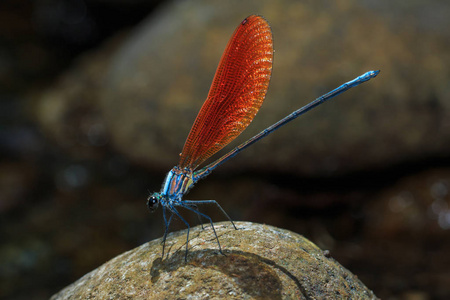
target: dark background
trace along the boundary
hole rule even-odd
[[[102,1],[98,0],[44,1],[5,0],[0,3],[0,238],[0,297],[7,299],[45,299],[113,257],[163,234],[162,213],[148,214],[144,203],[149,191],[158,190],[166,172],[176,163],[176,152],[171,165],[153,155],[144,156],[134,151],[137,146],[120,140],[107,118],[112,115],[88,101],[97,98],[109,58],[134,34],[142,20],[159,19],[171,6],[161,1]],[[438,39],[448,39],[448,28],[440,21],[448,19],[446,1],[418,2],[413,5],[364,1],[365,8],[391,26],[423,26],[423,35],[430,33],[438,41],[421,54],[436,59],[417,63],[437,68],[445,75],[437,80],[414,68],[416,61],[412,58],[407,70],[395,63],[412,54],[404,50],[392,51],[385,65],[381,65],[382,72],[367,96],[362,89],[358,102],[363,97],[384,101],[401,98],[414,103],[426,97],[426,107],[412,107],[417,111],[438,111],[444,124],[434,139],[411,143],[411,152],[406,153],[389,133],[404,112],[395,113],[392,123],[385,123],[385,135],[379,136],[372,132],[365,134],[374,144],[367,143],[347,157],[348,163],[327,172],[314,170],[314,163],[297,172],[265,162],[267,154],[257,156],[252,167],[241,169],[231,166],[210,177],[189,194],[190,199],[217,199],[234,219],[264,223],[292,230],[305,236],[324,249],[329,249],[333,257],[359,277],[378,296],[385,299],[448,299],[450,295],[449,254],[450,204],[450,161],[448,137],[449,86],[448,55],[440,51],[446,44]],[[408,35],[418,44],[429,40],[406,32],[391,30],[399,36]],[[313,61],[309,67],[323,71],[323,79],[330,76],[321,63]],[[208,208],[207,213],[217,220],[225,219],[217,211]],[[382,144],[392,151],[378,154],[376,145]],[[229,33],[237,24],[231,21],[223,26]],[[277,18],[270,20],[277,41]],[[417,130],[405,125],[404,137]],[[368,162],[374,157],[377,163],[364,162],[365,152],[370,152]],[[373,123],[387,121],[375,114]],[[383,109],[388,116],[394,109],[388,105]],[[439,131],[431,124],[429,137]],[[425,116],[413,122],[419,124],[428,120]],[[272,145],[281,148],[286,146],[272,140]],[[340,152],[338,144],[328,151]],[[417,49],[412,42],[404,49]],[[183,143],[185,138],[176,136],[177,143]],[[156,68],[164,75],[163,63]],[[352,70],[341,77],[355,76]],[[182,224],[176,224],[173,229],[183,229]],[[326,1],[317,4],[319,12]],[[202,84],[203,95],[209,84]],[[310,158],[303,155],[304,166]],[[178,73],[189,72],[180,67]],[[186,216],[195,224],[195,217]]]

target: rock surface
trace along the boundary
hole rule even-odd
[[[200,226],[191,229],[187,264],[184,259],[185,253],[186,230],[170,234],[166,242],[166,255],[161,260],[161,239],[154,240],[117,257],[84,276],[52,297],[51,300],[74,299],[261,299],[376,299],[375,295],[355,276],[329,256],[328,251],[323,251],[300,235],[286,230],[270,226],[244,222],[236,222],[239,231],[235,231],[229,222],[222,222],[215,225],[225,256],[219,254],[214,234],[208,225],[203,231]]]

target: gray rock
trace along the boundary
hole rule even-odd
[[[161,239],[154,240],[117,257],[84,276],[52,297],[51,300],[74,299],[342,299],[376,299],[375,295],[355,276],[330,257],[328,251],[323,251],[312,243],[296,233],[266,225],[243,222],[235,223],[240,230],[235,231],[229,222],[222,222],[215,225],[225,256],[218,253],[218,248],[213,232],[208,225],[203,231],[200,226],[191,229],[187,264],[184,259],[185,253],[186,231],[181,231],[170,234],[166,242],[166,255],[161,259]]]

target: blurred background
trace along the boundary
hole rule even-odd
[[[417,1],[384,0],[344,1],[256,1],[32,0],[2,0],[0,9],[0,299],[45,299],[115,256],[163,235],[163,223],[160,210],[150,216],[145,205],[148,192],[159,191],[165,175],[178,161],[178,157],[191,126],[205,98],[221,55],[233,31],[246,16],[257,13],[265,16],[273,29],[275,53],[272,81],[264,104],[253,122],[234,145],[245,140],[309,101],[368,70],[381,69],[379,76],[307,114],[246,150],[218,169],[188,194],[187,199],[216,199],[233,219],[265,223],[294,231],[307,237],[355,274],[382,299],[450,299],[450,41],[450,5],[447,0]],[[217,221],[225,219],[215,207],[205,207],[203,211]],[[183,223],[175,222],[173,230],[184,229]],[[196,217],[186,214],[187,220],[196,225]]]

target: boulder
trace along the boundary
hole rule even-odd
[[[74,299],[335,299],[339,298],[352,299],[376,299],[375,295],[354,275],[333,259],[327,251],[323,251],[305,238],[290,231],[266,225],[244,222],[235,222],[238,230],[234,230],[230,222],[221,222],[214,225],[218,237],[222,246],[223,255],[219,253],[216,238],[209,225],[191,228],[187,260],[185,262],[186,230],[169,234],[166,242],[166,254],[161,258],[161,237],[116,257],[78,280],[52,297],[51,300]]]

